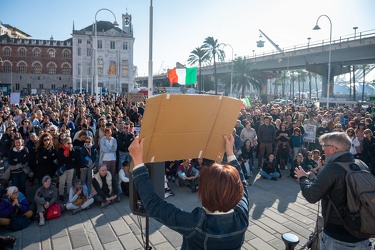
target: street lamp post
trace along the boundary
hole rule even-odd
[[[98,65],[97,61],[98,57],[98,47],[97,30],[97,20],[96,18],[98,13],[103,10],[109,11],[113,15],[115,20],[113,23],[114,26],[118,26],[118,23],[117,23],[115,14],[110,10],[105,8],[102,8],[97,11],[95,15],[95,74],[94,85],[95,93],[98,94],[97,92],[98,90]],[[92,96],[94,92],[92,88],[91,92]]]
[[[234,56],[233,51],[233,47],[229,44],[222,44],[225,46],[229,46],[231,49],[232,54],[231,65],[231,71],[230,86],[230,95],[232,98],[233,90],[233,54]]]
[[[332,34],[332,23],[330,18],[326,15],[320,15],[317,20],[316,23],[315,28],[314,26],[313,30],[319,30],[320,28],[318,24],[319,20],[322,16],[326,17],[329,20],[330,24],[330,35],[329,50],[328,67],[328,73],[327,90],[327,110],[329,110],[329,100],[330,86],[331,68],[331,52]]]

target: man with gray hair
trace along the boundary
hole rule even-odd
[[[320,171],[316,178],[313,182],[308,179],[309,171],[307,174],[300,166],[295,169],[295,175],[299,180],[302,193],[306,200],[311,203],[315,203],[322,200],[322,213],[323,217],[326,221],[320,241],[321,249],[371,249],[371,243],[368,239],[358,238],[349,233],[343,226],[341,219],[333,208],[328,210],[329,202],[329,197],[339,212],[342,218],[344,216],[347,202],[346,170],[338,164],[341,162],[355,163],[354,156],[350,153],[351,141],[345,132],[333,132],[324,134],[318,139],[326,156],[325,164]]]

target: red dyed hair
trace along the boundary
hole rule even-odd
[[[244,188],[239,175],[238,170],[234,167],[230,165],[224,165],[215,163],[210,167],[204,168],[200,170],[199,180],[198,199],[202,202],[202,206],[211,212],[219,211],[222,212],[227,212],[235,207],[242,198],[243,196]]]

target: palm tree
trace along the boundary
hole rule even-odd
[[[246,89],[250,89],[251,84],[256,90],[261,91],[263,84],[263,82],[260,76],[259,72],[251,70],[251,63],[243,57],[237,57],[233,62],[233,88],[236,89],[239,93],[241,90],[241,98],[245,98],[245,91]]]
[[[213,59],[214,67],[214,75],[215,83],[214,81],[215,87],[215,95],[217,95],[217,74],[216,63],[216,59],[219,61],[223,61],[225,57],[225,52],[219,47],[223,44],[218,43],[218,40],[213,38],[214,37],[207,37],[204,41],[203,45],[202,46],[206,52],[208,57],[211,59]]]
[[[293,101],[295,97],[294,96],[295,91],[294,90],[294,84],[297,78],[297,77],[294,71],[291,71],[290,77],[291,85],[290,85],[292,92],[291,90],[292,96]]]
[[[198,64],[199,68],[199,80],[197,85],[198,89],[198,92],[201,93],[202,87],[202,68],[201,70],[202,65],[207,63],[209,59],[209,57],[206,52],[203,46],[195,48],[193,51],[189,52],[191,53],[187,61],[191,65]]]

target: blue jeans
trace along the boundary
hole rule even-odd
[[[271,179],[272,177],[279,178],[280,176],[281,175],[277,172],[274,172],[269,174],[267,173],[263,170],[261,170],[260,173],[261,175],[268,179]]]
[[[370,240],[366,240],[354,243],[349,243],[337,240],[327,235],[323,232],[322,233],[320,241],[320,250],[371,250],[371,244]]]
[[[23,172],[19,172],[21,173],[11,173],[11,177],[12,185],[17,187],[21,193],[25,194],[26,189],[26,185],[27,175]]]

